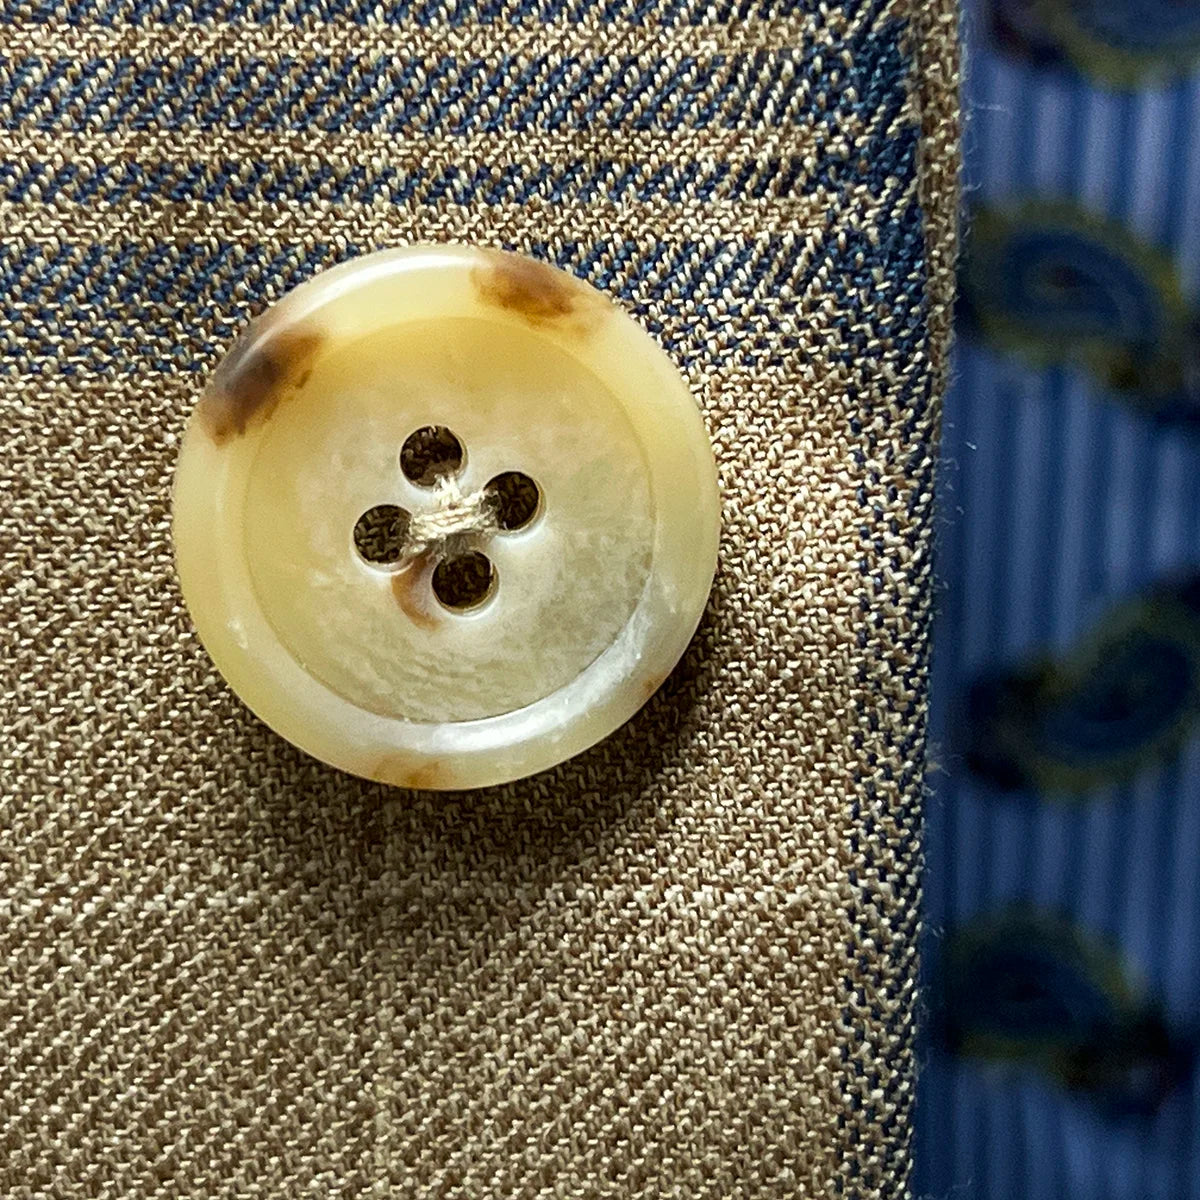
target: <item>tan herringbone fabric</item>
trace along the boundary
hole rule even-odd
[[[0,844],[0,1196],[17,1198],[420,1197],[899,1197],[907,1189],[934,438],[950,292],[957,150],[953,11],[947,0],[705,6],[677,0],[405,0],[372,10],[347,0],[222,0],[202,8],[168,0],[2,0],[0,18],[3,400],[2,629],[6,699]],[[685,662],[639,717],[600,747],[548,775],[494,791],[456,795],[393,792],[325,769],[262,728],[225,689],[193,635],[172,573],[168,494],[177,439],[203,378],[246,318],[319,267],[382,245],[451,238],[519,248],[558,262],[611,292],[657,336],[690,377],[715,442],[726,496],[722,561],[709,613]]]

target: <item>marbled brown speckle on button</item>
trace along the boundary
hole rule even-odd
[[[418,790],[435,790],[443,788],[448,780],[447,772],[439,761],[433,760],[410,771],[404,779],[402,786]]]
[[[371,779],[389,786],[421,790],[439,790],[445,788],[452,778],[445,764],[439,760],[422,761],[409,754],[394,753],[386,756],[373,767],[369,774]]]
[[[577,325],[579,332],[584,332],[603,311],[598,298],[582,282],[547,264],[521,255],[497,251],[485,251],[487,264],[476,267],[472,279],[481,298],[491,305],[516,313],[536,327],[564,323]]]
[[[313,330],[291,329],[253,343],[248,340],[237,346],[218,368],[199,405],[200,415],[217,445],[244,434],[251,428],[267,421],[284,396],[304,388],[324,338]]]

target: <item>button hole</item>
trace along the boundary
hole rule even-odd
[[[355,548],[364,561],[376,566],[395,565],[401,560],[407,540],[411,516],[406,510],[394,505],[378,505],[364,512],[355,524],[353,535]]]
[[[444,607],[455,612],[465,612],[477,608],[489,599],[495,590],[497,581],[495,568],[487,556],[477,550],[443,557],[433,572],[432,587],[435,596]]]
[[[459,473],[465,461],[465,450],[459,438],[446,426],[431,426],[420,427],[407,437],[402,446],[400,454],[400,465],[405,476],[413,483],[423,487],[433,487],[441,480]]]
[[[484,492],[495,514],[497,525],[502,532],[516,532],[529,526],[540,513],[543,506],[543,497],[540,487],[532,478],[518,471],[511,471],[497,475],[486,485]]]

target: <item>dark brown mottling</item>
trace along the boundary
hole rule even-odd
[[[525,256],[495,251],[486,251],[487,265],[476,268],[472,276],[478,293],[489,304],[518,314],[535,327],[566,323],[585,329],[600,312],[598,297],[569,275],[543,262]]]
[[[392,591],[403,612],[417,625],[425,629],[436,629],[440,623],[434,607],[431,585],[431,578],[438,561],[437,556],[429,551],[424,551],[391,576]]]
[[[325,339],[316,331],[299,328],[283,330],[265,340],[245,338],[218,368],[198,407],[199,413],[216,443],[222,444],[234,437],[243,435],[251,428],[268,420],[284,396],[304,388],[311,376],[314,361]]]

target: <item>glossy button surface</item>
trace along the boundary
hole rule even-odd
[[[402,787],[457,788],[498,784],[552,766],[612,732],[648,700],[681,656],[703,612],[716,564],[719,506],[713,455],[698,409],[671,361],[630,317],[590,285],[537,260],[490,250],[443,246],[386,251],[340,265],[298,288],[253,324],[216,371],[188,423],[175,479],[174,536],[182,589],[202,641],[234,691],[271,727],[303,749],[344,770]]]

